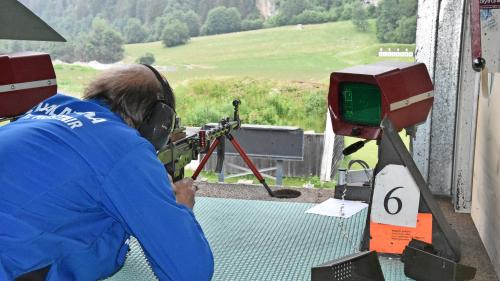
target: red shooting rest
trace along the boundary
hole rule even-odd
[[[0,118],[9,118],[21,115],[45,99],[56,94],[57,88],[56,77],[50,56],[44,53],[26,52],[20,53],[0,54]]]
[[[379,87],[381,94],[381,101],[382,119],[388,117],[398,131],[402,129],[421,123],[425,121],[429,113],[433,103],[433,85],[427,69],[425,65],[421,63],[406,63],[391,61],[376,64],[356,66],[332,73],[331,75],[328,102],[334,132],[339,135],[359,137],[365,139],[378,139],[381,128],[378,126],[374,127],[346,122],[341,116],[340,99],[340,87],[341,83],[349,82],[370,84]]]

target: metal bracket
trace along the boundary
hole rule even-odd
[[[283,161],[281,160],[277,160],[276,162],[276,166],[262,169],[259,169],[259,172],[265,177],[276,181],[276,185],[278,186],[282,186],[283,184]],[[224,178],[232,178],[244,176],[253,174],[251,170],[245,167],[240,166],[229,162],[228,162],[224,164],[235,169],[244,171],[240,173],[223,176],[220,182],[224,182]],[[275,171],[276,175],[275,177],[265,173]]]
[[[428,186],[421,174],[398,133],[394,128],[390,120],[386,118],[382,122],[383,133],[379,142],[378,159],[379,160],[375,169],[375,175],[383,169],[386,165],[393,164],[403,165],[407,167],[416,183],[420,191],[420,200],[419,213],[432,213],[433,217],[432,232],[432,239],[434,247],[439,251],[441,255],[451,260],[459,262],[461,254],[459,237],[456,232],[451,228]],[[370,234],[370,222],[371,206],[368,211],[364,236],[361,245],[361,250],[366,250],[369,248]]]
[[[437,252],[432,245],[418,240],[412,240],[403,253],[402,260],[404,263],[404,271],[406,276],[419,281],[433,281],[437,280],[442,281],[459,281],[472,280],[475,276],[476,272],[475,268],[457,263],[449,259],[439,256]]]
[[[385,281],[384,276],[378,258],[377,253],[373,251],[366,251],[364,252],[358,253],[339,259],[322,264],[311,269],[311,281]]]
[[[366,185],[361,183],[362,184],[351,184],[347,185],[335,185],[334,198],[338,199],[342,199],[343,196],[345,200],[357,201],[370,202],[371,195],[372,189],[370,185]],[[346,189],[345,194],[343,193]]]

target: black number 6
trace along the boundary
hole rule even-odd
[[[387,213],[394,215],[398,214],[401,211],[402,207],[402,202],[400,198],[396,197],[391,197],[392,193],[399,189],[404,188],[402,187],[397,187],[389,191],[384,199],[384,207]],[[390,200],[396,200],[398,207],[396,211],[395,212],[391,212],[389,209],[389,208],[388,204]]]

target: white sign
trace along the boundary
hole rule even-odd
[[[400,226],[411,227],[416,227],[417,221],[420,193],[418,187],[406,166],[390,164],[386,166],[376,175],[374,189],[374,193],[372,203],[371,216],[371,220],[378,223]]]
[[[368,204],[361,202],[356,201],[342,200],[331,198],[307,210],[306,213],[322,215],[327,216],[331,216],[344,218],[348,218],[366,208]]]

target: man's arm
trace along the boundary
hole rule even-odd
[[[193,179],[191,178],[185,178],[181,180],[174,183],[173,186],[174,194],[175,192],[176,202],[179,204],[181,204],[191,209],[192,210],[194,206],[195,202],[195,199],[194,199],[197,189],[198,188],[193,185]]]
[[[185,206],[177,203],[165,170],[163,166],[157,159],[151,145],[144,144],[133,151],[129,152],[127,156],[118,163],[106,177],[103,186],[103,203],[110,214],[122,223],[140,242],[157,276],[162,280],[194,280],[199,281],[210,280],[213,273],[213,257],[208,243],[202,231],[191,210]]]

